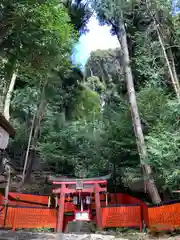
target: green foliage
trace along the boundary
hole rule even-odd
[[[8,30],[6,33],[6,37],[0,43],[4,54],[2,60],[7,62],[1,72],[2,76],[5,76],[5,87],[7,92],[9,80],[5,75],[9,75],[10,69],[14,72],[18,68],[18,76],[13,94],[13,98],[11,103],[12,115],[13,121],[18,124],[16,126],[19,131],[11,145],[10,155],[12,156],[15,148],[19,142],[21,158],[24,158],[30,131],[34,114],[38,109],[43,95],[44,107],[41,118],[45,117],[50,114],[49,107],[52,106],[51,114],[52,116],[52,110],[57,110],[57,104],[53,95],[58,96],[58,90],[68,93],[68,90],[63,91],[63,87],[62,85],[65,80],[61,80],[59,73],[61,71],[71,71],[71,64],[69,60],[73,44],[77,39],[77,35],[74,30],[73,25],[70,24],[70,19],[65,8],[60,4],[53,0],[49,1],[19,1],[15,3],[1,5],[3,17],[7,17],[7,23],[11,18],[12,24],[8,25]],[[59,96],[58,100],[59,108],[63,105],[66,100],[65,97],[62,101]],[[24,140],[23,147],[19,141],[21,137]],[[22,136],[24,130],[24,137]]]
[[[72,109],[74,109],[72,112],[72,118],[76,120],[83,119],[87,121],[89,119],[97,119],[100,114],[100,107],[101,109],[100,102],[100,98],[98,94],[94,91],[89,88],[90,87],[84,86],[82,85],[77,93],[76,98],[74,101],[73,105],[76,106]]]
[[[63,4],[64,4],[67,9],[69,15],[71,20],[71,22],[74,26],[75,28],[80,34],[85,33],[88,31],[87,26],[86,26],[89,20],[93,13],[89,6],[88,2],[86,2],[82,0],[65,0]]]
[[[170,132],[165,129],[163,130],[157,134],[157,132],[153,131],[148,137],[147,135],[147,140],[149,156],[149,161],[154,168],[155,170],[156,178],[164,181],[164,188],[168,187],[172,190],[176,190],[177,187],[178,189],[179,183],[179,144],[180,140],[179,136],[179,132]]]
[[[160,44],[157,40],[153,41],[152,40],[150,36],[151,33],[144,34],[144,32],[136,32],[134,38],[136,42],[135,51],[135,53],[133,57],[133,68],[137,77],[136,82],[138,81],[140,85],[149,83],[154,85],[158,87],[159,86],[163,86],[165,85],[164,76],[165,75],[164,60],[162,59],[161,48]]]
[[[86,31],[86,23],[90,13],[89,8],[81,1],[64,1],[64,5],[58,4],[55,0],[47,1],[18,1],[7,5],[6,1],[2,1],[0,20],[1,18],[0,34],[1,56],[0,75],[2,79],[12,66],[19,70],[16,84],[11,105],[11,117],[17,132],[16,138],[12,141],[8,150],[9,154],[18,165],[23,166],[33,116],[40,104],[43,90],[45,107],[41,121],[35,148],[35,162],[42,162],[45,168],[55,173],[80,177],[84,176],[89,177],[112,173],[122,189],[122,184],[129,188],[128,180],[137,181],[142,175],[139,164],[139,157],[131,119],[130,107],[128,102],[121,63],[121,49],[98,50],[91,53],[85,68],[85,75],[76,67],[72,65],[69,59],[73,45],[78,40],[74,28],[80,33]],[[121,34],[120,21],[123,15],[126,26],[132,69],[135,81],[137,99],[148,152],[148,161],[153,168],[154,176],[160,188],[178,188],[179,177],[179,125],[180,105],[173,97],[173,93],[169,83],[169,75],[155,30],[152,23],[152,19],[145,3],[139,4],[139,1],[123,1],[120,6],[117,1],[104,0],[95,4],[96,13],[102,24],[106,23],[112,27],[113,34]],[[179,65],[179,16],[173,17],[169,14],[169,3],[153,0],[150,8],[159,21],[162,29],[171,29],[166,47],[167,51],[170,44],[175,45],[172,50],[177,70]],[[166,33],[163,40],[166,41]]]
[[[157,124],[162,121],[164,121],[165,114],[167,110],[168,96],[162,88],[154,87],[146,87],[141,89],[137,96],[139,109],[140,109],[140,113],[142,118],[145,122],[146,123],[149,130],[151,130]]]
[[[52,131],[46,135],[44,140],[40,145],[40,151],[45,161],[49,160],[48,161],[49,166],[55,170],[53,171],[61,171],[61,173],[74,175],[78,176],[81,175],[81,164],[83,167],[83,175],[87,175],[86,174],[88,167],[92,165],[90,164],[93,160],[90,158],[92,157],[94,148],[90,148],[94,146],[93,145],[92,131],[91,125],[88,130],[87,126],[81,122],[73,122],[73,123],[62,126],[58,133]]]
[[[95,76],[90,76],[92,77],[88,77],[87,80],[86,85],[91,89],[95,91],[100,94],[104,92],[105,91],[105,87],[101,81],[100,81],[99,77]]]
[[[70,19],[66,11],[62,5],[57,3],[55,0],[40,2],[42,1],[24,1],[12,2],[10,6],[6,5],[0,7],[4,10],[4,17],[6,17],[6,10],[7,12],[7,17],[6,21],[12,21],[6,34],[6,36],[1,43],[1,48],[3,52],[3,57],[7,59],[7,63],[4,70],[4,74],[8,74],[9,70],[8,66],[12,66],[14,71],[17,67],[20,79],[26,78],[29,81],[42,81],[49,71],[53,68],[58,66],[61,61],[68,57],[71,51],[72,45],[76,39],[76,35],[73,29],[73,26],[69,24]]]
[[[178,178],[179,168],[179,153],[179,144],[180,140],[179,135],[179,115],[180,105],[176,100],[172,100],[163,89],[155,87],[148,88],[142,89],[138,94],[138,98],[139,106],[142,118],[145,125],[144,131],[146,134],[146,139],[148,154],[148,161],[153,168],[154,175],[157,182],[165,189],[167,188],[172,190],[178,188],[179,176]]]

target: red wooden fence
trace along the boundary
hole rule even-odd
[[[140,200],[132,197],[128,195],[119,193],[120,194],[110,194],[110,202],[107,208],[105,200],[105,195],[101,194],[102,222],[103,228],[114,227],[139,227],[141,230],[143,221],[147,227],[152,230],[170,230],[180,228],[180,201],[175,201],[167,203],[161,204],[161,206],[148,206]],[[9,193],[9,203],[10,205],[7,210],[7,214],[6,213],[6,208],[0,205],[0,227],[11,228],[17,229],[18,228],[56,228],[57,215],[57,211],[54,209],[50,209],[44,206],[48,205],[48,196],[42,196],[26,194]],[[71,201],[73,199],[68,198],[70,201],[65,203],[65,213],[68,214],[73,212],[75,208]],[[74,216],[65,216],[64,221],[64,228],[68,221],[72,220]],[[0,195],[0,203],[3,204],[3,196]],[[95,205],[93,201],[91,207],[95,210]],[[97,217],[93,216],[95,222]],[[7,217],[5,222],[5,214]]]
[[[55,229],[56,227],[56,210],[48,209],[49,208],[43,209],[45,208],[18,207],[12,206],[10,207],[1,209],[0,216],[0,227],[3,228],[17,229],[28,228],[26,229],[35,228],[50,228]],[[7,213],[6,215],[6,211],[7,209]]]
[[[171,203],[171,202],[167,205],[156,206],[150,207],[148,209],[149,224],[148,226],[152,231],[171,230],[172,230],[180,228],[180,203]]]
[[[141,231],[142,229],[142,223],[141,212],[141,208],[140,206],[136,206],[128,205],[126,206],[112,207],[108,207],[102,208],[102,224],[103,228],[116,227],[138,227]]]

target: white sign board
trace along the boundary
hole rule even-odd
[[[89,221],[89,216],[88,212],[76,212],[75,215],[75,220],[78,220]]]
[[[9,141],[9,135],[0,125],[0,149],[4,149],[2,150],[6,149]]]

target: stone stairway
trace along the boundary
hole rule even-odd
[[[68,233],[91,233],[93,229],[93,224],[92,222],[80,221],[71,221],[73,222],[69,222],[67,225],[65,232]]]

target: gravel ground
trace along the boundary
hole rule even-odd
[[[18,231],[14,232],[10,231],[0,231],[0,240],[51,240],[151,240],[157,240],[155,239],[164,240],[180,240],[180,235],[173,236],[167,235],[157,236],[153,236],[149,234],[137,233],[139,232],[122,234],[114,235],[116,234],[108,235],[107,233],[97,234],[72,234],[63,234],[43,233],[39,233]]]
[[[151,234],[137,233],[139,232],[135,233],[121,234],[120,236],[116,236],[115,239],[116,240],[123,240],[121,239],[126,240],[124,239],[129,240],[155,240],[159,239],[160,240],[180,240],[180,235],[176,235],[174,236],[166,234],[160,234],[156,236]]]
[[[39,233],[18,231],[14,232],[10,231],[0,231],[0,240],[26,240],[24,239],[31,240],[72,240],[114,240],[115,238],[115,236],[108,235],[94,234],[62,234],[44,233]]]

